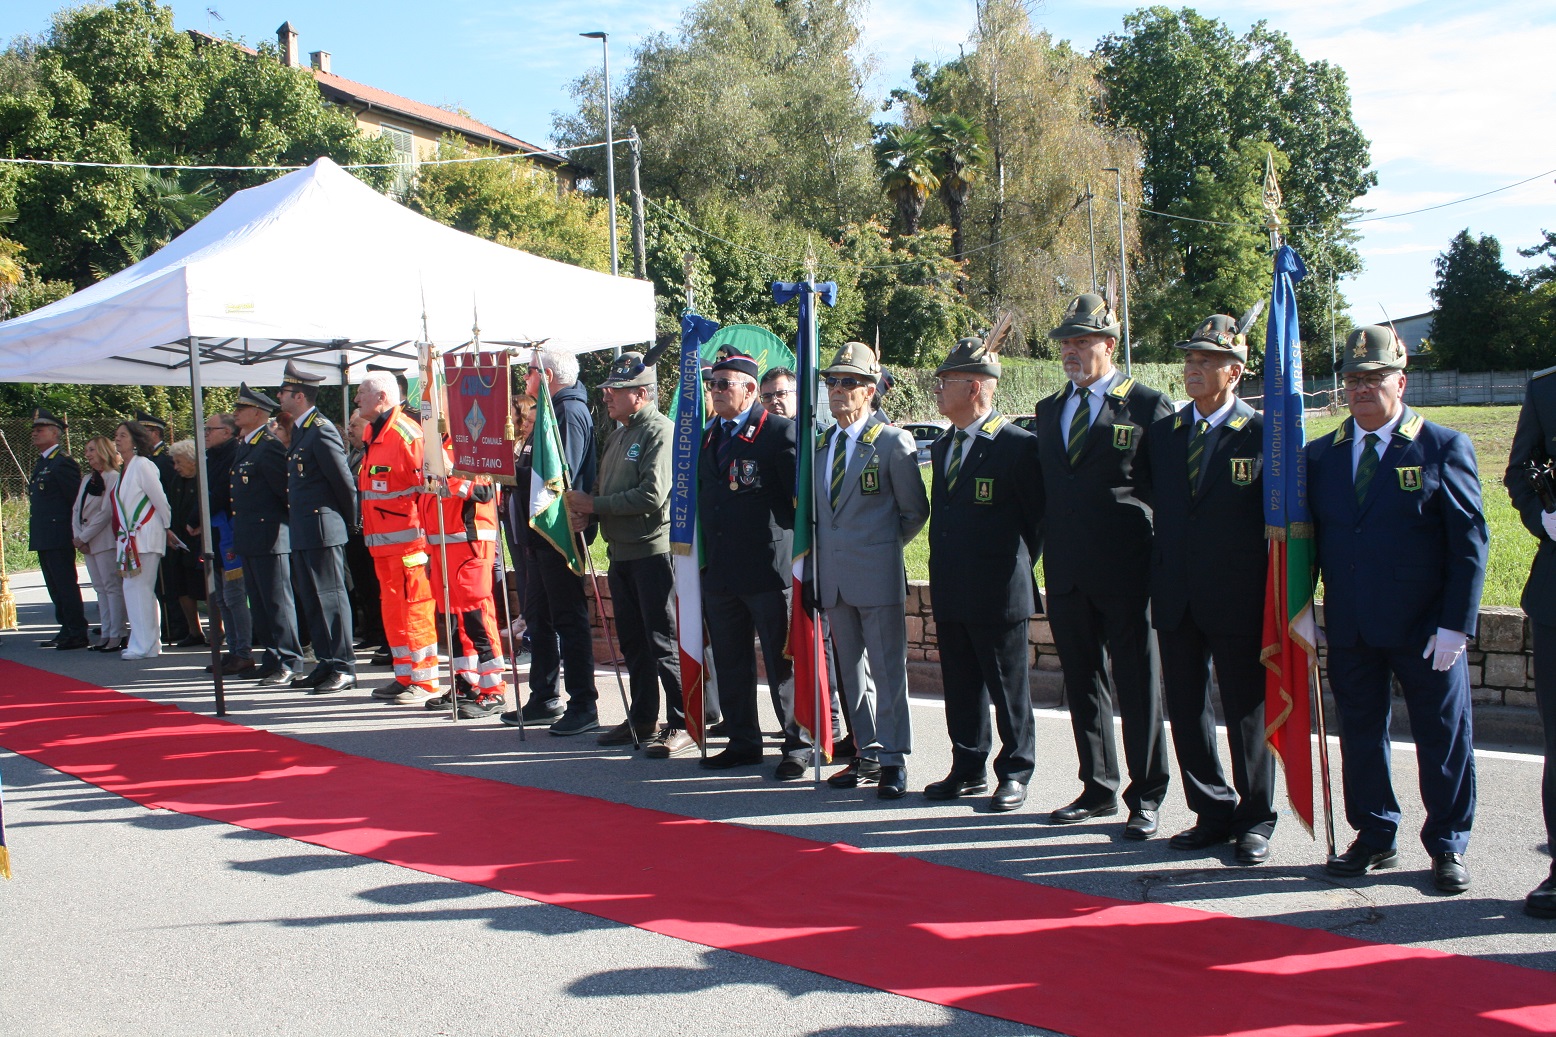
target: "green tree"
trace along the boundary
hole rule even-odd
[[[1340,278],[1361,269],[1354,236],[1340,222],[1354,211],[1355,201],[1378,181],[1370,169],[1369,143],[1352,118],[1348,84],[1344,71],[1326,62],[1305,62],[1287,36],[1260,21],[1239,37],[1223,23],[1193,12],[1158,6],[1138,10],[1124,18],[1124,31],[1101,39],[1094,54],[1102,60],[1108,122],[1138,133],[1144,152],[1142,188],[1145,207],[1174,216],[1194,216],[1194,186],[1206,170],[1222,184],[1238,179],[1232,167],[1246,160],[1245,142],[1264,143],[1290,160],[1281,182],[1291,244],[1303,255],[1322,249]],[[1173,298],[1173,281],[1186,267],[1183,253],[1199,234],[1185,221],[1146,216],[1152,225],[1144,236],[1140,271],[1160,279],[1141,278],[1132,302],[1149,325],[1156,298]],[[1321,336],[1328,311],[1328,279],[1308,278],[1297,289],[1305,341]]]
[[[1542,229],[1541,234],[1543,239],[1541,243],[1531,247],[1518,250],[1519,255],[1526,258],[1532,258],[1543,256],[1549,261],[1544,265],[1533,268],[1525,272],[1523,276],[1526,283],[1533,287],[1549,282],[1556,281],[1556,232]]]
[[[361,135],[349,113],[325,103],[309,71],[282,66],[270,44],[254,55],[224,41],[202,42],[174,28],[172,9],[148,0],[117,0],[116,4],[63,9],[40,38],[15,41],[0,59],[0,144],[10,156],[124,163],[255,166],[303,164],[325,154],[344,164],[391,160],[389,142]],[[13,235],[37,261],[42,277],[66,279],[82,287],[94,281],[93,266],[116,270],[137,240],[154,241],[167,221],[137,170],[32,166],[11,176],[9,192],[19,214]],[[211,173],[216,200],[275,177],[273,172],[251,171]],[[376,187],[387,186],[393,171],[371,170],[359,174]]]
[[[927,229],[916,234],[892,237],[878,221],[850,226],[843,236],[841,252],[862,309],[849,337],[873,345],[879,341],[881,360],[888,364],[919,366],[936,363],[948,353],[959,337],[971,333],[985,323],[980,314],[965,304],[956,287],[963,266],[953,258],[950,234],[945,228]]]
[[[426,165],[418,172],[405,201],[411,208],[459,230],[544,257],[603,272],[610,271],[608,217],[606,203],[575,192],[558,190],[555,174],[526,159]],[[438,143],[437,159],[488,157],[499,154],[493,149],[472,149],[460,138],[446,137]]]
[[[1435,367],[1465,371],[1500,370],[1518,366],[1513,336],[1513,310],[1518,295],[1516,278],[1503,266],[1500,242],[1492,235],[1471,236],[1467,228],[1453,238],[1447,250],[1436,258],[1436,283],[1431,293],[1436,306],[1431,339]]]
[[[613,101],[617,126],[636,125],[642,138],[642,185],[647,196],[695,205],[706,199],[737,198],[809,230],[832,236],[848,223],[876,214],[881,208],[871,154],[870,103],[862,91],[868,72],[856,58],[864,0],[699,0],[685,12],[677,35],[651,35],[639,47]],[[604,139],[603,84],[596,73],[575,82],[576,111],[556,114],[554,135],[562,145],[594,144]],[[596,172],[604,169],[601,149],[575,153],[572,160]]]
[[[877,167],[886,196],[895,204],[901,232],[906,235],[918,234],[920,218],[930,196],[942,185],[935,169],[935,150],[928,134],[899,124],[889,124],[881,129],[874,148]]]

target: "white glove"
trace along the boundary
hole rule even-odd
[[[1541,519],[1542,524],[1547,536],[1553,540],[1556,540],[1556,512],[1542,512]]]
[[[1423,659],[1431,659],[1433,669],[1437,671],[1448,671],[1465,649],[1468,637],[1464,633],[1438,628],[1437,632],[1429,638],[1423,653]]]

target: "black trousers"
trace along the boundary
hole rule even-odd
[[[563,555],[536,537],[526,550],[524,616],[531,643],[531,663],[529,673],[529,700],[543,702],[559,699],[557,688],[559,677],[564,680],[568,698],[567,710],[576,713],[595,713],[597,696],[594,678],[594,655],[584,577],[571,572]]]
[[[250,599],[253,624],[253,643],[263,649],[261,669],[273,669],[279,666],[294,672],[300,669],[302,652],[296,622],[296,607],[294,597],[289,553],[243,556],[245,584]]]
[[[608,578],[613,606],[615,630],[628,670],[631,694],[630,721],[642,727],[658,722],[661,685],[664,692],[667,722],[671,728],[686,728],[679,673],[679,656],[673,598],[673,568],[671,556],[667,553],[640,559],[611,561]]]
[[[756,697],[757,675],[754,639],[760,637],[763,659],[775,712],[785,730],[784,754],[809,752],[809,746],[798,737],[791,710],[785,708],[785,697],[792,697],[792,664],[784,655],[788,629],[788,593],[775,590],[743,595],[703,593],[704,614],[718,677],[718,700],[728,732],[728,748],[738,751],[761,751],[763,742]]]
[[[313,549],[293,550],[292,567],[298,586],[300,600],[311,635],[312,646],[318,666],[331,672],[354,675],[355,669],[350,602],[346,590],[343,545]]]
[[[1545,742],[1545,760],[1542,783],[1542,801],[1548,848],[1556,855],[1556,626],[1532,622],[1536,701],[1543,726]]]
[[[164,553],[159,569],[157,583],[157,595],[161,608],[164,643],[173,643],[185,639],[191,632],[169,575],[169,569],[184,563],[179,559],[172,557],[174,552],[169,550]]]
[[[69,639],[87,637],[87,626],[76,568],[76,550],[72,547],[38,550],[40,566],[50,598],[54,605],[60,636]]]
[[[349,591],[354,608],[354,630],[358,638],[371,644],[387,646],[383,629],[379,587],[376,568],[362,536],[359,532],[350,536],[345,547],[345,560],[350,579]]]
[[[1122,721],[1125,759],[1131,781],[1122,796],[1130,810],[1158,810],[1170,781],[1164,742],[1163,712],[1158,690],[1158,655],[1150,624],[1148,600],[1142,596],[1092,597],[1079,589],[1048,594],[1048,614],[1067,689],[1084,799],[1095,802],[1114,799],[1121,781],[1113,731],[1115,710]]]
[[[953,745],[952,773],[965,778],[983,778],[992,746],[988,707],[992,700],[1001,747],[992,765],[997,778],[1029,784],[1035,767],[1035,724],[1031,703],[1026,619],[1010,624],[963,623],[937,620],[936,625],[948,733]]]
[[[1261,636],[1210,635],[1203,632],[1187,614],[1176,630],[1158,630],[1164,697],[1187,803],[1201,824],[1239,835],[1249,833],[1270,837],[1276,822],[1274,758],[1265,740],[1265,671],[1260,661]],[[1232,784],[1228,786],[1218,755],[1215,719],[1211,698],[1210,668],[1213,663],[1223,711],[1232,763]]]

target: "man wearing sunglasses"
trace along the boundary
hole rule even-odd
[[[762,377],[759,398],[762,405],[769,413],[793,420],[797,415],[797,383],[795,373],[790,369],[782,366],[770,368]]]
[[[851,716],[856,750],[848,767],[827,780],[836,789],[876,783],[880,799],[899,799],[906,794],[905,756],[912,751],[906,664],[905,581],[903,547],[923,528],[930,507],[916,461],[917,445],[911,434],[886,424],[872,406],[881,369],[870,347],[860,342],[843,345],[825,371],[829,408],[837,422],[816,440],[814,474],[817,507],[815,573],[818,602],[826,613]]]
[[[1401,815],[1391,782],[1389,722],[1393,680],[1397,678],[1410,719],[1425,819],[1419,838],[1432,859],[1434,886],[1443,893],[1465,892],[1471,882],[1464,860],[1476,803],[1470,691],[1465,647],[1475,632],[1488,548],[1474,448],[1466,435],[1425,420],[1404,405],[1406,350],[1390,328],[1366,325],[1348,335],[1341,370],[1350,417],[1341,428],[1307,446],[1307,476],[1318,563],[1324,586],[1324,624],[1328,649],[1327,669],[1339,718],[1346,820],[1358,834],[1349,848],[1326,865],[1329,874],[1353,878],[1398,864],[1396,837]]]
[[[705,562],[702,577],[703,606],[719,682],[719,699],[728,736],[727,748],[703,761],[712,770],[754,765],[762,760],[762,733],[757,710],[754,638],[760,636],[766,675],[775,709],[784,727],[784,754],[775,776],[786,781],[802,777],[811,752],[810,741],[794,720],[792,666],[783,654],[787,638],[797,434],[791,420],[764,410],[758,400],[758,366],[753,358],[735,353],[713,365],[708,382],[715,417],[705,434],[699,458],[698,513]]]
[[[1002,746],[992,765],[999,784],[989,803],[992,811],[1010,811],[1022,806],[1035,764],[1035,724],[1030,701],[1028,635],[1029,618],[1042,607],[1032,569],[1043,547],[1042,498],[1037,439],[994,409],[993,399],[1002,370],[999,359],[979,337],[962,338],[936,372],[934,391],[938,410],[953,426],[931,447],[930,580],[941,667],[947,727],[954,751],[950,775],[925,787],[925,797],[944,801],[988,792],[986,769],[992,745],[988,706],[992,700]]]

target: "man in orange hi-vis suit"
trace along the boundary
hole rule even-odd
[[[421,520],[419,501],[424,487],[422,431],[419,424],[404,413],[398,385],[392,372],[372,371],[365,376],[356,394],[357,409],[368,423],[363,435],[366,452],[358,474],[364,538],[379,579],[383,622],[396,678],[371,694],[380,701],[408,704],[420,702],[437,693],[437,645],[432,588],[427,574],[428,546]]]
[[[429,492],[421,498],[422,522],[429,548],[434,607],[441,612],[447,606],[452,620],[454,690],[427,701],[427,709],[448,707],[448,694],[458,694],[458,716],[472,720],[498,713],[505,708],[504,660],[499,636],[493,594],[493,570],[496,558],[498,513],[496,486],[487,478],[472,480],[450,475],[445,497]],[[453,471],[453,452],[443,443],[446,470]]]

